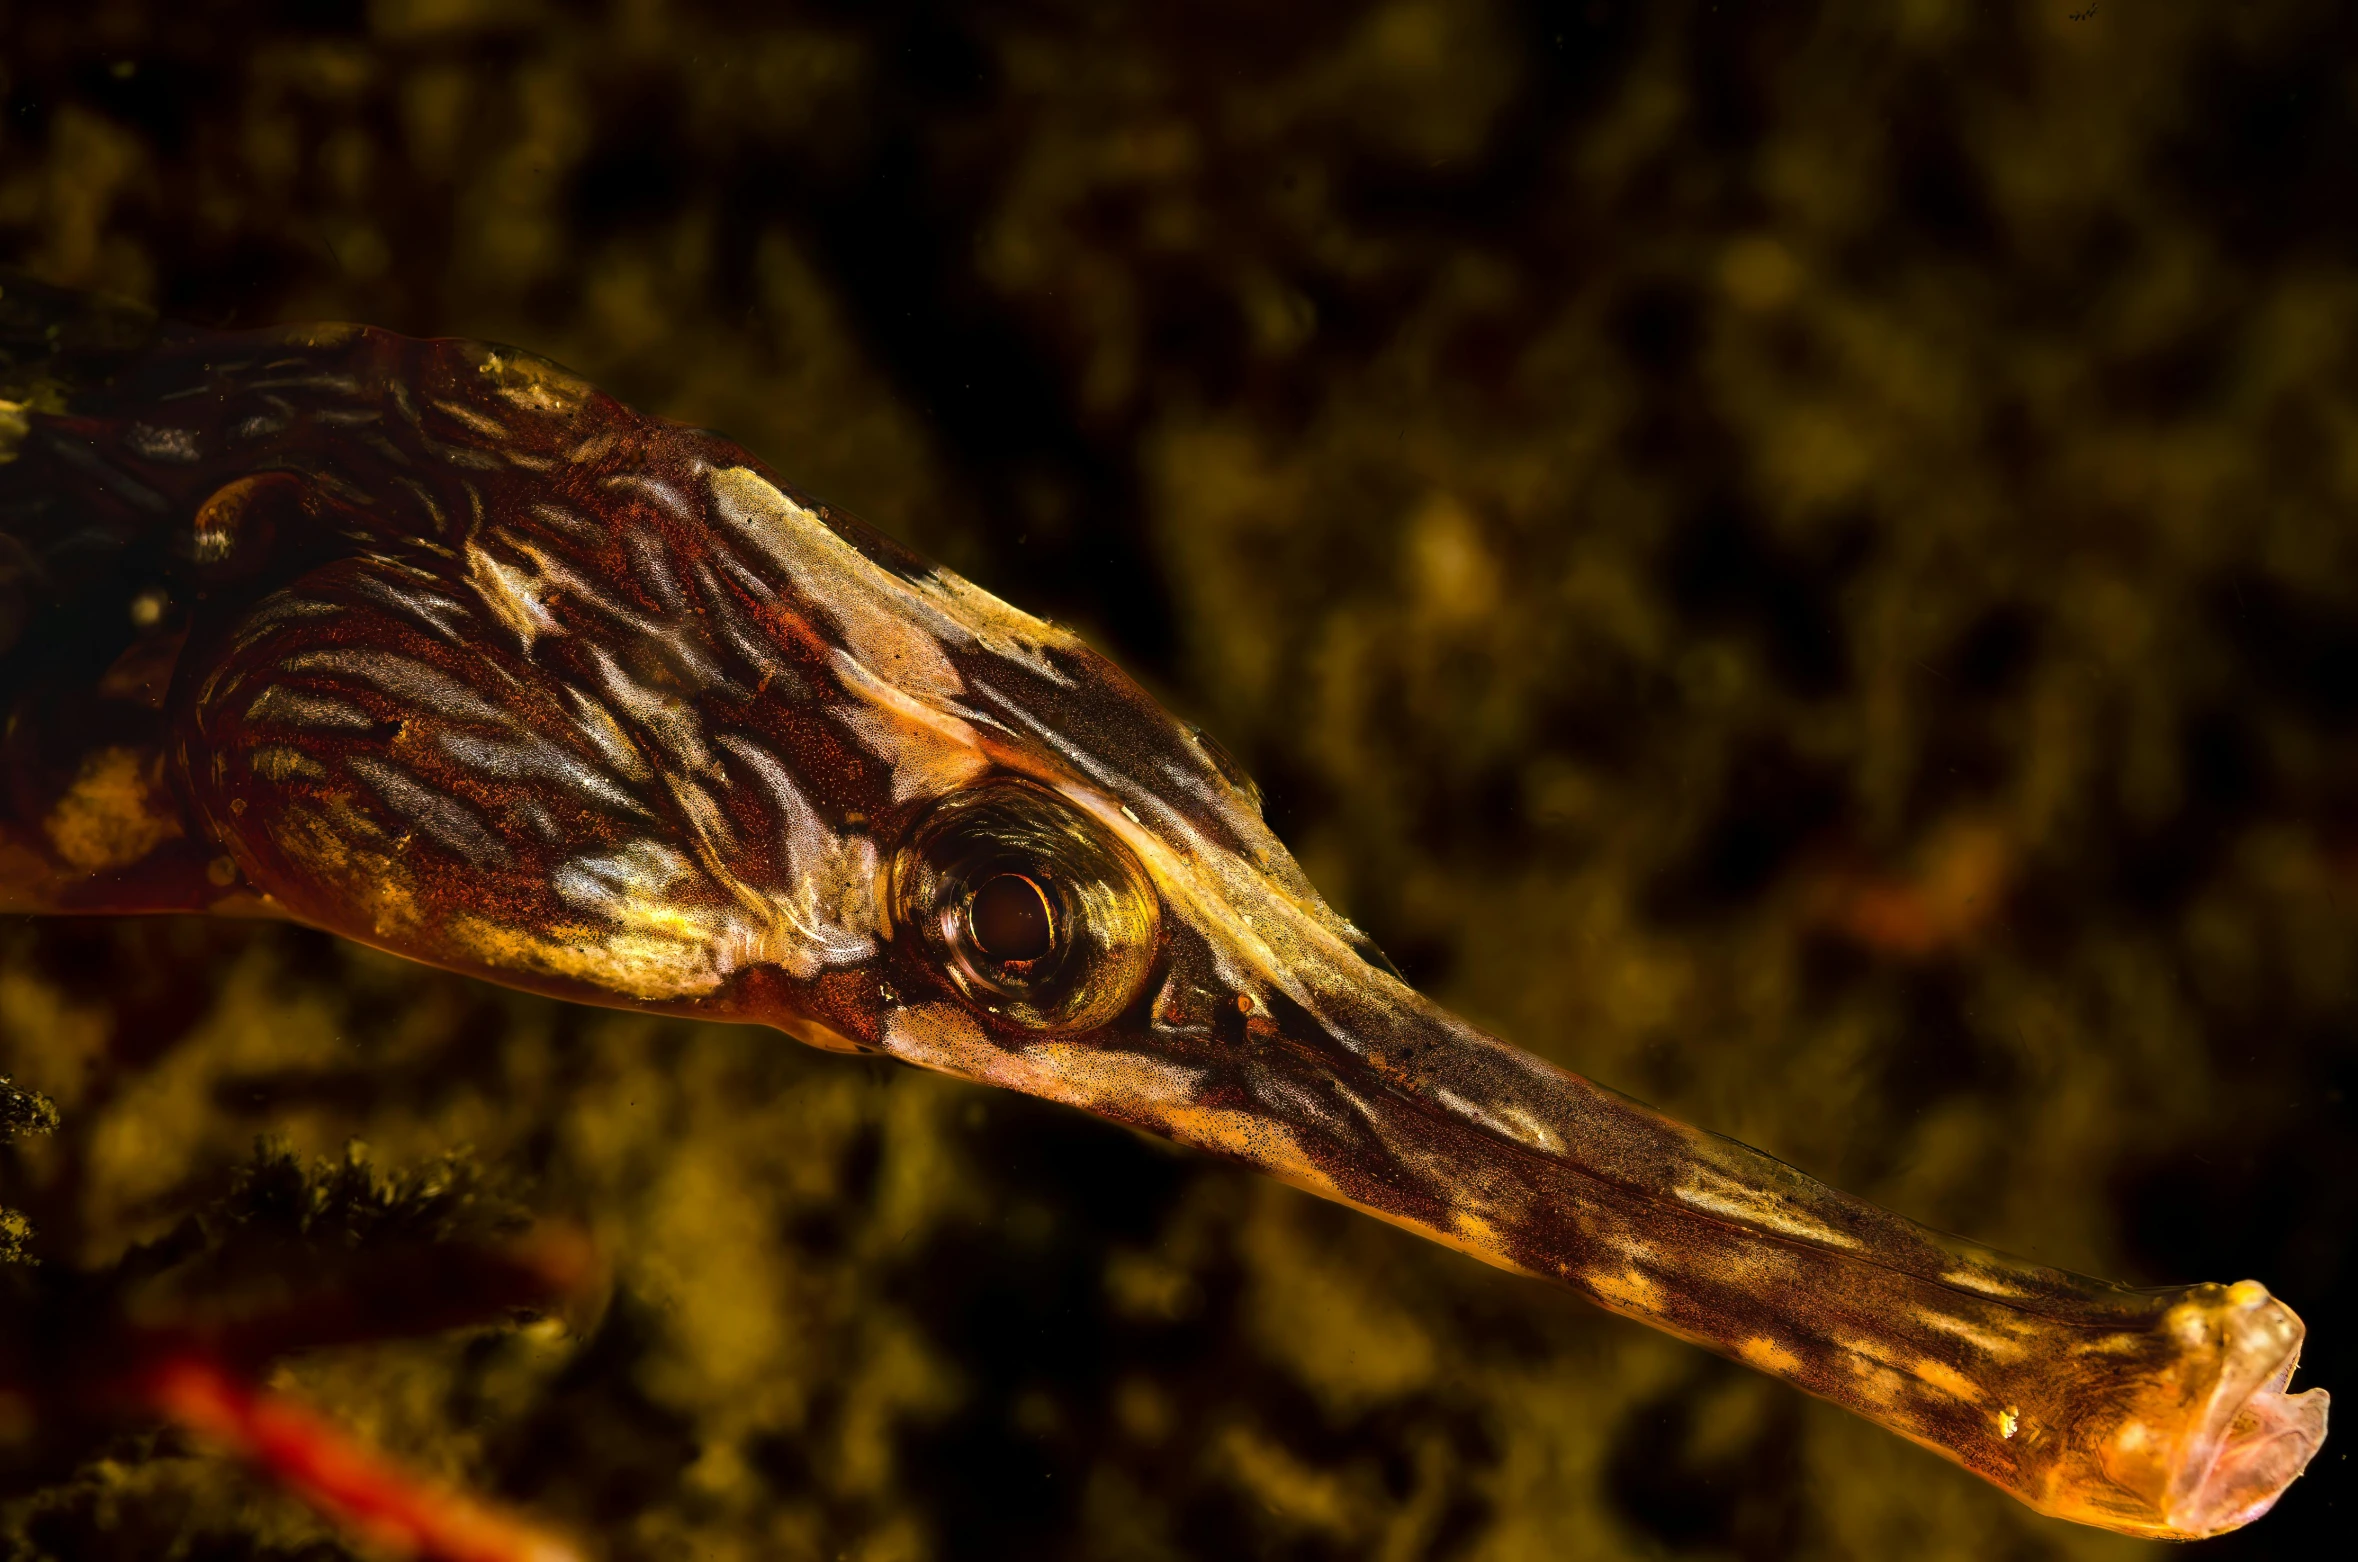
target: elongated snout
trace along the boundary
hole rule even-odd
[[[2315,1454],[2326,1432],[2327,1394],[2286,1392],[2305,1333],[2299,1318],[2255,1281],[2138,1291],[2034,1265],[1929,1230],[1831,1188],[1758,1151],[1691,1128],[1433,1015],[1411,1060],[1378,1070],[1362,1059],[1328,1057],[1332,1098],[1357,1119],[1357,1162],[1335,1178],[1351,1201],[1504,1265],[1560,1279],[1601,1306],[1725,1353],[1933,1448],[2048,1514],[2143,1536],[2188,1539],[2228,1531],[2264,1513]]]

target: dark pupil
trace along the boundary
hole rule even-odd
[[[968,908],[969,929],[976,945],[988,958],[1001,963],[1018,963],[1039,959],[1051,950],[1053,939],[1051,911],[1044,893],[1032,880],[1019,874],[1007,873],[992,878],[975,891]]]

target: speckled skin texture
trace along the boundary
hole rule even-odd
[[[14,20],[4,204],[18,258],[60,282],[118,286],[200,319],[349,318],[526,343],[647,409],[723,428],[796,481],[1103,644],[1245,760],[1314,881],[1450,1006],[1538,1051],[1927,1220],[2066,1266],[2153,1281],[2259,1273],[2310,1319],[2315,1379],[2333,1386],[2347,1272],[2346,582],[2344,146],[2314,62],[2347,56],[2316,15],[2255,9],[2212,34],[2175,18],[1913,10],[1906,25],[1402,8],[1306,17],[1288,32],[1014,21],[468,20],[387,8],[368,29],[196,34],[65,16]],[[540,1006],[261,926],[24,924],[0,995],[11,1070],[58,1095],[68,1126],[36,1217],[94,1260],[171,1217],[266,1129],[324,1153],[358,1131],[393,1165],[468,1142],[549,1210],[583,1210],[623,1257],[615,1304],[587,1340],[494,1337],[306,1359],[296,1381],[396,1444],[647,1551],[1175,1554],[2052,1555],[2114,1544],[2033,1519],[1913,1451],[1741,1373],[1354,1217],[1039,1108],[726,1030]],[[291,1549],[298,1523],[171,1453],[18,1500],[24,1533],[205,1531]],[[2232,1552],[2332,1533],[2329,1468]]]

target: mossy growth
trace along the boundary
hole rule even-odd
[[[49,1098],[36,1091],[25,1090],[6,1077],[0,1075],[0,1145],[25,1137],[55,1132],[60,1120],[57,1107]],[[33,1233],[32,1221],[23,1211],[0,1204],[0,1264],[22,1264],[32,1262],[29,1246]]]

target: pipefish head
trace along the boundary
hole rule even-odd
[[[1324,1185],[1300,1120],[1341,1067],[1365,1070],[1369,1016],[1430,1020],[1368,941],[1324,903],[1262,820],[1255,788],[1213,740],[1172,716],[1086,643],[795,494],[718,438],[640,418],[548,365],[444,345],[402,366],[425,443],[493,451],[443,486],[404,470],[429,515],[395,531],[353,498],[349,458],[331,480],[279,467],[234,476],[195,506],[205,566],[232,578],[237,540],[379,531],[197,629],[179,679],[179,770],[198,811],[250,884],[292,915],[411,957],[595,1002],[766,1022],[823,1046],[865,1050],[1066,1101]]]

